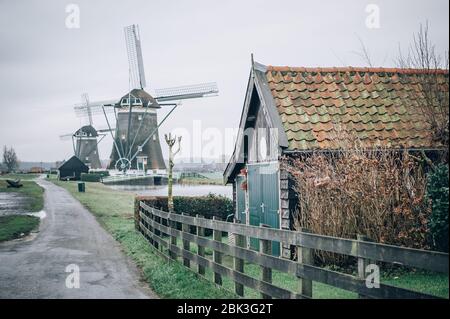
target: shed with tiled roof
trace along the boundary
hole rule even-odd
[[[236,217],[239,221],[256,225],[260,222],[274,227],[291,229],[290,220],[296,200],[290,186],[291,182],[286,174],[280,170],[278,162],[282,155],[303,152],[330,151],[342,148],[343,136],[350,136],[357,139],[364,148],[374,148],[381,147],[393,149],[428,150],[439,150],[446,147],[433,138],[430,126],[421,107],[428,103],[424,94],[423,79],[431,72],[424,70],[385,68],[311,68],[266,66],[253,61],[240,122],[240,127],[233,155],[224,173],[225,183],[233,183]],[[438,89],[448,95],[449,79],[448,70],[432,70],[438,82]],[[285,249],[282,254],[290,254]]]
[[[439,148],[444,146],[435,143],[432,138],[429,125],[420,106],[427,103],[421,83],[424,70],[368,68],[294,68],[270,66],[266,68],[265,76],[276,107],[284,127],[291,150],[332,149],[337,147],[334,142],[337,129],[353,133],[365,147],[382,146],[392,148]],[[438,70],[437,74],[443,90],[448,92],[448,71]]]

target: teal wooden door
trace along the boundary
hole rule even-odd
[[[279,181],[278,170],[270,170],[268,173],[260,175],[262,176],[263,212],[263,224],[269,225],[272,228],[280,229],[279,220]],[[272,254],[276,256],[280,255],[280,242],[272,242]]]
[[[259,173],[258,165],[249,165],[248,168],[247,178],[248,180],[249,204],[249,225],[259,226],[262,221],[261,207],[262,201],[262,191],[261,177]],[[250,238],[250,247],[255,250],[259,250],[259,240],[256,238]]]
[[[246,212],[246,207],[245,190],[242,189],[242,182],[246,179],[242,176],[237,176],[236,181],[236,217],[242,224],[246,224],[246,215],[245,210]]]
[[[280,228],[279,221],[279,188],[278,165],[277,163],[254,164],[248,166],[248,179],[249,201],[249,224],[257,226],[264,224],[272,228]],[[280,242],[272,242],[272,251],[273,255],[279,256],[280,252]],[[259,240],[251,237],[250,242],[251,248],[257,250],[259,249]]]

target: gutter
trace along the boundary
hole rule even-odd
[[[283,150],[282,153],[285,154],[291,155],[292,154],[302,154],[321,153],[350,152],[354,150],[346,149],[327,149],[329,150],[321,149],[315,149],[313,150]],[[410,151],[414,152],[429,151],[445,151],[448,149],[444,148],[393,148],[377,149],[373,148],[375,149],[370,149],[364,150],[362,150],[366,152],[371,151],[381,150],[394,151]]]

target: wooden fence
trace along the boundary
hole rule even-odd
[[[362,298],[438,298],[433,296],[381,283],[379,288],[367,288],[365,269],[367,263],[382,262],[413,267],[448,274],[448,254],[438,252],[414,249],[371,242],[360,236],[357,240],[332,237],[297,231],[291,231],[226,222],[215,219],[206,219],[199,216],[195,217],[182,214],[169,213],[149,206],[144,201],[136,200],[136,227],[165,258],[176,260],[181,257],[185,266],[191,269],[191,262],[196,263],[196,271],[201,275],[205,275],[205,269],[210,268],[214,274],[214,282],[222,286],[222,277],[229,277],[234,282],[235,293],[240,296],[244,296],[244,286],[260,292],[262,298],[312,298],[312,282],[315,281],[356,293]],[[325,251],[356,257],[358,265],[358,275],[354,276],[318,267],[313,265],[313,250]],[[276,257],[271,255],[271,241],[297,246],[297,261]],[[292,291],[275,285],[272,281],[272,270],[288,273],[298,280],[298,289]],[[245,273],[245,262],[260,265],[262,275],[260,280]],[[260,242],[260,252],[248,248],[246,242],[249,238],[257,238]],[[233,268],[225,266],[221,261],[224,255],[232,256],[233,260]],[[233,235],[235,239],[232,244],[221,241],[223,232]],[[213,250],[213,259],[205,258],[205,247]],[[214,238],[205,237],[205,229],[212,229]],[[191,249],[191,243],[198,245],[195,253]],[[182,245],[178,245],[177,239],[181,240]]]

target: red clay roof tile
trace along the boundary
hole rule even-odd
[[[337,68],[316,68],[267,66],[266,77],[278,111],[288,137],[290,150],[307,150],[336,148],[339,143],[336,139],[341,129],[354,133],[368,147],[380,146],[397,147],[442,147],[432,141],[428,124],[420,108],[425,102],[420,76],[431,72],[426,70],[389,68],[357,68],[353,67]],[[440,77],[442,91],[448,92],[449,84],[448,70],[432,70]]]

